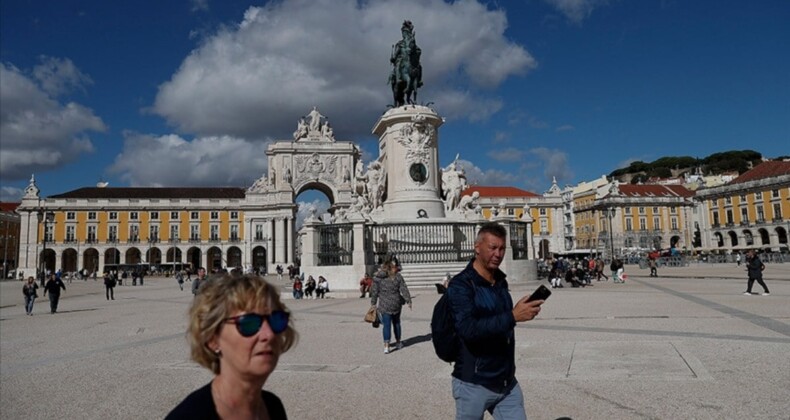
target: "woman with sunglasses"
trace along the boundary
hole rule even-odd
[[[375,279],[370,293],[372,306],[377,306],[379,315],[381,320],[385,354],[389,354],[393,349],[390,345],[391,335],[391,327],[394,331],[395,339],[394,350],[400,350],[403,346],[401,340],[401,324],[400,320],[402,305],[407,304],[412,309],[411,297],[407,286],[400,272],[399,264],[393,259],[388,259],[383,264]]]
[[[210,383],[192,393],[168,414],[167,419],[224,419],[228,418],[251,419],[286,419],[286,413],[281,401],[276,395],[262,389],[267,379],[276,367],[280,355],[295,345],[297,336],[289,321],[289,313],[281,301],[278,290],[266,282],[261,277],[250,274],[240,275],[227,275],[209,280],[201,287],[189,312],[190,318],[187,334],[193,360],[212,371],[216,375]]]

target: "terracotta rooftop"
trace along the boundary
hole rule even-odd
[[[618,187],[621,195],[629,197],[690,197],[695,196],[693,192],[684,187],[679,185],[639,184],[620,184]]]
[[[243,199],[245,196],[245,188],[229,187],[203,188],[143,187],[107,187],[103,188],[93,187],[87,187],[48,197],[58,199],[202,199]]]
[[[784,161],[767,161],[761,163],[728,183],[729,184],[735,184],[767,178],[790,174],[790,162]]]
[[[16,208],[21,204],[17,202],[0,202],[0,211],[5,212],[14,212]]]
[[[502,186],[473,186],[468,188],[461,193],[461,196],[470,195],[474,192],[477,191],[481,197],[539,197],[540,195],[514,187]]]

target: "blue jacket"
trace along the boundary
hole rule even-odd
[[[465,269],[451,280],[447,292],[456,331],[461,339],[461,349],[454,365],[453,376],[465,382],[481,385],[495,392],[501,393],[511,388],[516,383],[515,372],[515,352],[514,329],[516,323],[512,313],[513,305],[504,272],[497,270],[494,285],[490,284],[476,272],[471,261]]]

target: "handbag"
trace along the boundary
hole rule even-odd
[[[375,306],[371,306],[368,310],[364,317],[365,322],[372,323],[376,321],[378,317],[377,318],[376,308]]]

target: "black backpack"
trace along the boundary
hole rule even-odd
[[[448,294],[444,293],[434,306],[431,322],[431,331],[432,341],[435,352],[440,359],[446,362],[454,362],[460,353],[461,341],[454,327],[454,321],[451,310]]]

